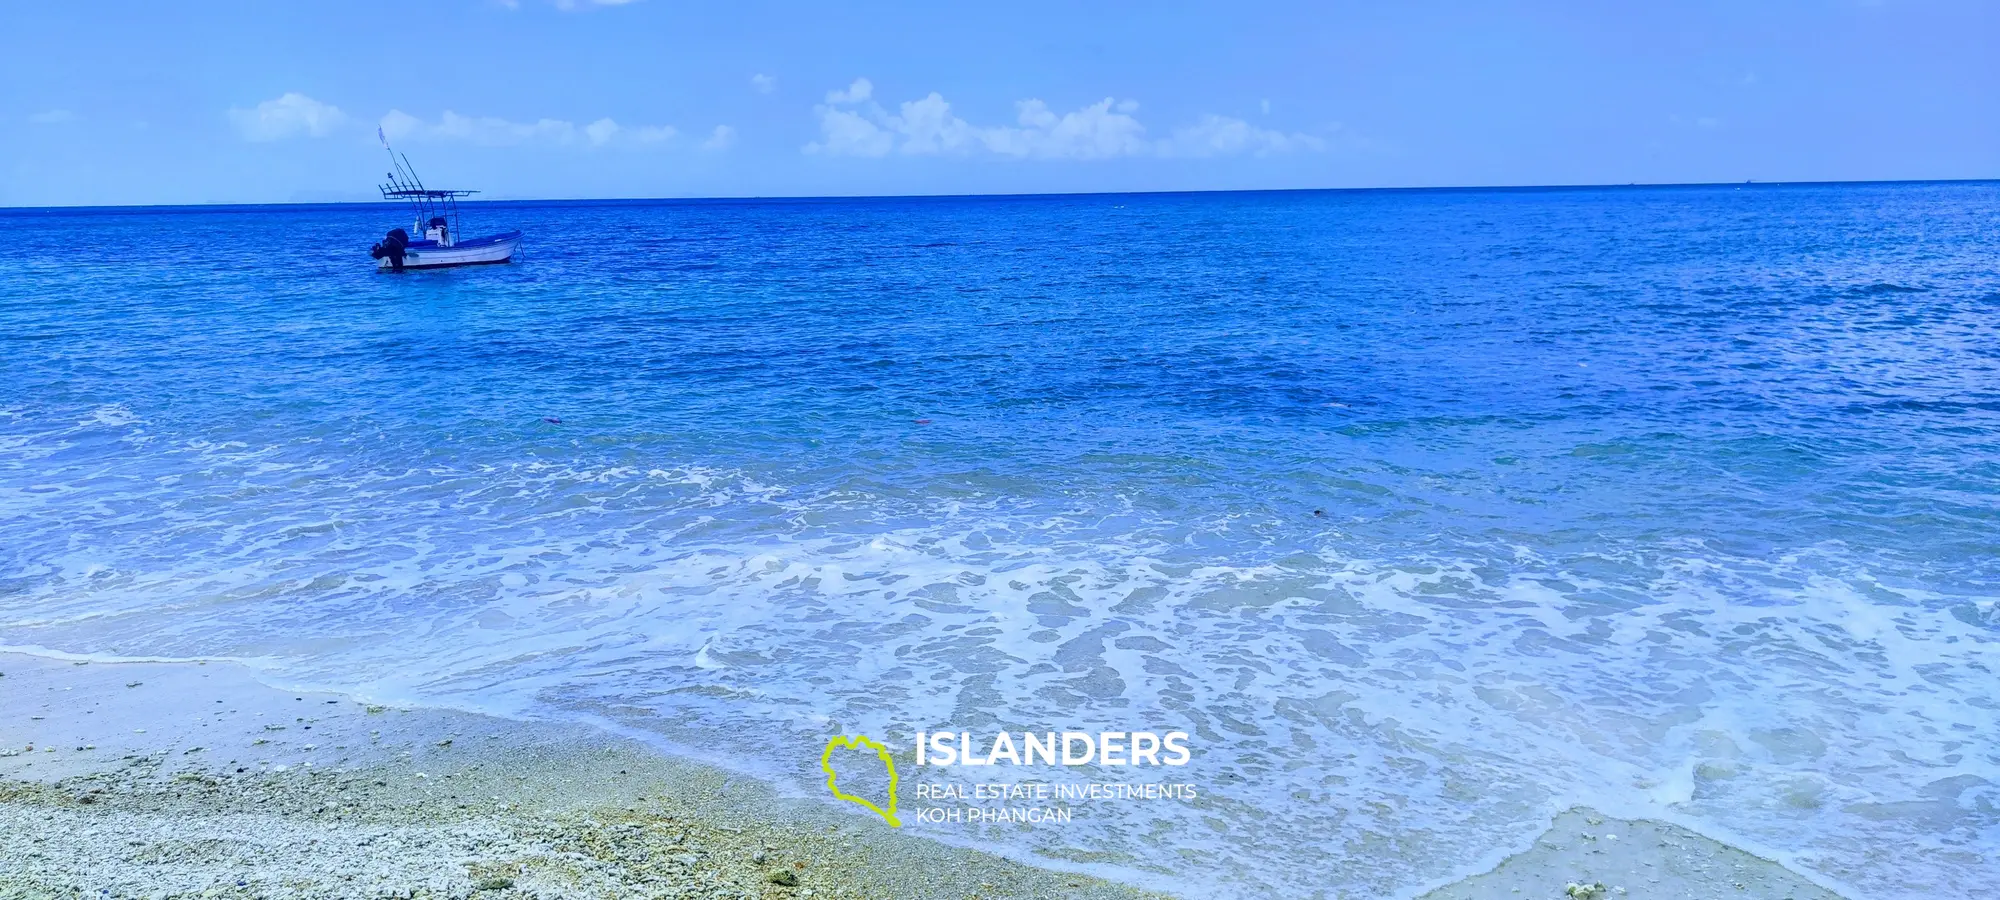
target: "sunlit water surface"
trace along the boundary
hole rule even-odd
[[[1970,896],[2000,880],[2000,184],[476,206],[468,230],[526,229],[525,258],[510,266],[394,276],[373,273],[364,248],[402,216],[370,206],[0,213],[0,644],[86,654],[249,659],[274,683],[622,727],[812,793],[827,736],[865,732],[906,751],[915,730],[1188,730],[1197,758],[1184,771],[1088,775],[1196,784],[1200,802],[1089,805],[1069,827],[910,825],[924,833],[1232,897],[1407,895],[1520,846],[1567,803],[1672,819],[1773,854],[1863,897]]]

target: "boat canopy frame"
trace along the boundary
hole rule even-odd
[[[402,200],[408,202],[416,214],[417,231],[411,240],[421,240],[430,221],[436,217],[447,220],[450,238],[454,241],[464,233],[460,226],[457,198],[479,193],[473,190],[430,189],[425,186],[405,156],[391,149],[388,151],[394,171],[386,173],[387,182],[378,187],[384,200]]]

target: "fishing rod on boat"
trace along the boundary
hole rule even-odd
[[[396,198],[411,199],[419,212],[418,230],[421,234],[423,207],[419,199],[421,188],[412,185],[415,180],[413,170],[406,171],[407,158],[399,160],[398,155],[390,145],[382,128],[378,126],[378,137],[391,161],[392,171],[385,173],[386,183],[378,187],[384,199]],[[410,236],[402,228],[394,228],[389,231],[384,239],[369,249],[371,257],[384,261],[394,272],[404,271]]]
[[[392,160],[400,158],[401,162],[398,166],[398,171],[407,173],[408,181],[413,184],[415,189],[421,191],[426,190],[420,178],[415,171],[413,165],[408,162],[406,155],[391,151]]]
[[[473,192],[429,189],[405,155],[393,149],[382,128],[378,126],[378,137],[391,161],[393,170],[385,175],[388,182],[380,187],[383,198],[409,201],[415,213],[414,231],[424,239],[450,245],[448,236],[461,234],[456,198]]]
[[[386,174],[390,185],[400,190],[412,190],[421,191],[425,190],[424,185],[405,155],[395,151],[386,137],[385,131],[378,125],[378,137],[391,161],[394,171]]]

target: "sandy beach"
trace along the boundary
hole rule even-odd
[[[81,662],[9,653],[0,662],[0,898],[107,897],[872,898],[1165,897],[1091,877],[1031,866],[890,831],[834,805],[779,797],[765,784],[664,755],[617,737],[448,711],[391,709],[337,696],[277,690],[236,664]],[[1834,896],[1784,868],[1669,825],[1615,820],[1577,809],[1558,818],[1550,832],[1495,870],[1425,894],[1425,900],[1574,896],[1833,900]]]
[[[1155,897],[1087,877],[1040,870],[902,835],[832,806],[779,798],[755,781],[661,755],[627,741],[448,711],[391,709],[333,696],[273,690],[231,664],[84,663],[0,655],[0,711],[6,723],[0,783],[0,897],[490,897],[596,898]]]

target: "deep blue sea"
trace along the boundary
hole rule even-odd
[[[815,794],[819,747],[831,733],[866,733],[906,750],[915,730],[1188,730],[1200,802],[1093,807],[1068,827],[911,825],[911,830],[1217,896],[1404,896],[1518,849],[1569,803],[1672,820],[1777,857],[1860,898],[1971,897],[2000,878],[2000,183],[469,205],[464,233],[528,232],[514,265],[378,275],[365,250],[406,215],[385,205],[0,212],[0,645],[96,656],[247,660],[273,683],[622,728]]]

